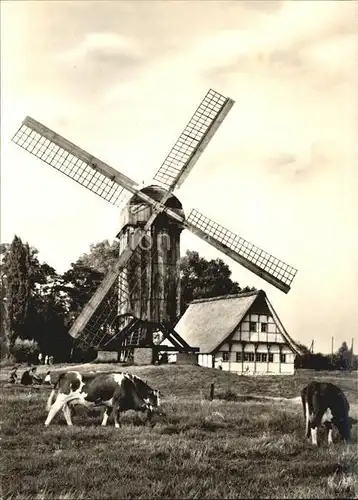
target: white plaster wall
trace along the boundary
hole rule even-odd
[[[279,353],[280,352],[279,345],[277,344],[271,344],[270,347],[270,353],[274,353],[274,357],[275,357],[275,353]]]
[[[168,352],[168,363],[176,363],[177,359],[177,355],[176,353],[172,353]]]
[[[282,363],[281,366],[281,373],[286,374],[293,374],[294,372],[294,364],[292,363]]]
[[[270,351],[267,350],[267,345],[263,344],[258,345],[256,352],[261,353],[273,354],[273,362],[247,361],[242,362],[237,360],[237,352],[242,352],[242,348],[241,343],[232,344],[230,353],[229,344],[225,343],[215,355],[215,363],[214,367],[218,369],[221,364],[223,371],[228,371],[246,374],[294,374],[294,363],[295,355],[287,345],[282,346],[282,353],[286,355],[286,363],[280,363],[280,347],[278,343],[274,343],[270,345]],[[199,354],[199,365],[212,368],[212,359],[210,354]],[[255,343],[246,343],[244,352],[255,352]],[[229,361],[223,361],[223,352],[227,352],[229,356]],[[274,333],[275,339],[282,336]]]
[[[211,355],[205,354],[199,354],[198,357],[198,364],[201,366],[210,368],[212,367],[211,362]]]
[[[249,341],[250,339],[250,332],[248,331],[242,331],[241,334],[241,340],[245,341]],[[240,341],[240,332],[235,332],[234,339]]]
[[[278,328],[272,316],[264,314],[260,315],[256,314],[252,314],[250,319],[250,315],[247,315],[242,322],[240,328],[235,332],[233,336],[233,340],[258,341],[264,341],[284,343],[286,342],[280,333]],[[250,332],[250,321],[257,322],[257,332]],[[261,332],[261,324],[266,322],[267,326],[267,332]],[[241,327],[241,333],[239,332]]]

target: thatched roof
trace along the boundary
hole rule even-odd
[[[265,299],[268,307],[277,324],[283,336],[294,352],[298,353],[298,349],[291,337],[287,333],[263,290],[257,291],[198,300],[193,301],[175,327],[176,332],[192,347],[199,347],[201,353],[211,353],[216,350],[239,325],[246,315],[250,308],[258,297]]]

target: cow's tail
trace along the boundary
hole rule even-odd
[[[59,381],[58,379],[55,383],[53,388],[47,400],[46,405],[46,411],[49,411],[53,403],[54,398],[55,400],[56,391],[58,387],[58,383]]]

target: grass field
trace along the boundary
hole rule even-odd
[[[209,498],[358,498],[357,451],[355,444],[347,446],[338,442],[334,433],[335,445],[329,448],[320,434],[320,445],[316,450],[305,440],[301,403],[297,398],[302,387],[312,379],[312,375],[260,377],[245,377],[202,367],[174,366],[132,367],[130,371],[142,377],[164,393],[163,404],[167,416],[156,416],[154,428],[146,426],[134,411],[122,416],[122,428],[114,429],[111,419],[106,428],[99,427],[101,412],[77,408],[72,429],[66,426],[61,413],[47,429],[43,425],[46,415],[44,408],[49,388],[28,388],[5,384],[8,370],[1,371],[2,470],[1,485],[3,499],[62,499]],[[332,381],[345,391],[352,406],[351,417],[357,419],[357,381],[355,375],[338,376],[321,374],[318,379]],[[114,369],[113,365],[83,365],[80,371]],[[218,398],[211,402],[207,399],[212,381]],[[229,393],[236,395],[236,401],[218,399]],[[357,442],[357,423],[352,428],[353,441]]]

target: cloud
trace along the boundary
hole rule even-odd
[[[57,82],[61,82],[61,86],[55,92],[65,98],[69,103],[73,103],[76,108],[80,110],[84,121],[92,119],[88,114],[89,110],[93,108],[93,100],[100,101],[103,94],[110,84],[122,84],[132,80],[143,65],[147,64],[150,59],[143,48],[134,37],[124,36],[110,32],[89,32],[76,45],[56,53],[51,70],[51,79]],[[59,120],[66,121],[67,110],[63,109]]]
[[[115,33],[88,33],[78,45],[57,55],[60,60],[75,62],[90,57],[94,54],[105,56],[125,56],[129,58],[135,58],[140,57],[141,53],[138,44],[136,44],[134,40],[128,37],[121,36]]]
[[[285,2],[277,16],[267,16],[258,18],[254,26],[238,30],[222,31],[202,41],[197,48],[197,57],[201,56],[208,64],[204,70],[208,78],[225,75],[230,79],[235,74],[251,73],[273,75],[280,78],[294,76],[304,78],[309,72],[311,79],[317,78],[327,83],[327,76],[333,78],[337,72],[343,72],[347,76],[355,63],[357,52],[357,33],[352,5],[345,4],[344,10],[338,2]]]
[[[269,161],[270,165],[271,165],[275,168],[281,168],[296,162],[296,158],[294,155],[285,153],[281,153],[275,157],[271,158]]]
[[[337,166],[342,159],[343,151],[338,151],[334,144],[324,140],[320,140],[312,143],[308,149],[297,152],[294,154],[282,152],[267,158],[262,161],[271,172],[280,175],[283,180],[290,181],[294,180],[306,181],[310,178],[316,178],[330,169]]]
[[[133,75],[133,72],[145,62],[143,51],[133,38],[121,36],[114,33],[88,33],[77,46],[57,54],[57,60],[60,64],[59,71],[63,70],[68,71],[68,78],[70,86],[74,86],[77,90],[81,89],[81,93],[85,94],[89,89],[91,93],[98,90],[100,91],[104,88],[104,83],[118,79],[124,80]]]

